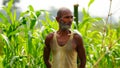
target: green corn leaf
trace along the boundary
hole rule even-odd
[[[1,18],[3,23],[8,24],[8,20],[7,16],[6,18],[4,14],[0,13],[0,18]]]
[[[19,30],[15,30],[15,31],[10,32],[8,36],[8,37],[14,35],[18,34],[20,31]]]
[[[16,10],[14,10],[14,14],[13,18],[14,24],[16,20]]]
[[[11,0],[8,2],[7,11],[8,12],[10,12],[13,4],[13,0]]]
[[[38,18],[41,13],[41,11],[37,11],[35,12],[37,16]]]
[[[32,46],[32,32],[30,31],[28,31],[28,54],[32,54],[32,49],[33,51]]]
[[[33,9],[32,5],[28,5],[30,6],[28,7],[30,11],[34,11],[34,7]]]
[[[22,17],[29,13],[29,11],[24,11],[26,12],[22,12],[20,15],[20,17]]]
[[[22,24],[26,24],[27,21],[26,21],[25,17],[22,17],[22,21],[21,22]]]
[[[36,19],[32,19],[30,25],[30,29],[33,29],[34,28],[36,23]]]
[[[37,14],[36,16],[35,12],[31,12],[31,13],[30,17],[33,18],[37,19]]]
[[[10,43],[8,37],[3,34],[1,34],[2,37],[5,41],[8,47],[9,49],[10,47]]]
[[[87,17],[89,17],[89,15],[86,10],[84,7],[82,10],[83,16],[84,14],[83,19]]]
[[[94,1],[95,0],[90,0],[88,4],[88,7],[92,6],[91,5]]]
[[[16,61],[17,58],[18,60],[19,56],[13,56],[10,62],[10,66],[12,66]]]

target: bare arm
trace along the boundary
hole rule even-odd
[[[53,34],[49,34],[46,38],[45,40],[45,44],[43,56],[45,64],[46,64],[47,68],[51,68],[51,65],[49,59],[51,49],[50,46],[50,42],[53,36]]]
[[[85,49],[83,43],[82,37],[80,35],[76,34],[74,34],[74,38],[76,42],[77,45],[76,50],[78,54],[78,56],[80,60],[80,64],[79,68],[85,68],[86,62],[86,58]]]

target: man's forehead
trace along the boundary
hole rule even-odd
[[[63,13],[62,11],[62,16],[72,16],[73,15],[72,12],[68,11],[64,11]]]

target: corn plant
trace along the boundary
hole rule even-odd
[[[45,67],[42,56],[43,56],[44,33],[43,34],[44,28],[42,27],[41,29],[37,29],[36,26],[37,25],[40,23],[40,20],[38,19],[41,14],[41,12],[45,12],[44,10],[34,11],[34,8],[31,6],[29,6],[29,10],[26,11],[22,13],[21,14],[19,18],[20,19],[16,19],[16,11],[14,10],[13,12],[11,11],[12,7],[13,0],[11,0],[8,4],[8,6],[7,7],[3,7],[3,8],[6,12],[7,16],[4,16],[4,14],[0,13],[0,17],[2,21],[1,21],[0,25],[1,23],[1,37],[0,35],[2,42],[0,42],[5,44],[0,46],[3,46],[4,55],[2,57],[3,59],[1,63],[3,63],[2,67],[9,68],[34,68],[32,67],[37,68],[43,68]]]
[[[6,13],[6,15],[0,12],[0,68],[46,68],[46,67],[43,60],[43,50],[45,37],[51,32],[55,31],[58,29],[58,25],[55,19],[53,20],[50,19],[50,13],[45,10],[39,10],[35,11],[33,7],[31,5],[27,8],[30,8],[26,11],[21,13],[19,18],[16,18],[16,12],[12,7],[13,0],[10,0],[10,1],[6,7],[3,7]],[[72,26],[72,30],[73,30],[81,34],[83,38],[84,44],[86,51],[87,63],[86,68],[119,68],[120,66],[120,54],[119,56],[120,50],[119,51],[120,43],[120,22],[113,24],[102,18],[98,17],[93,17],[88,13],[89,7],[87,11],[85,8],[83,8],[82,13],[83,14],[82,21],[79,21],[76,25],[76,22],[73,22]],[[88,8],[94,1],[95,0],[90,0],[89,4],[88,2]],[[40,19],[41,16],[45,18],[44,19]]]
[[[87,67],[89,68],[93,67],[91,68],[95,67],[93,68],[118,68],[120,67],[119,64],[120,63],[119,60],[120,55],[117,54],[120,52],[119,48],[118,50],[120,44],[119,43],[118,41],[120,40],[120,36],[117,35],[119,35],[118,31],[119,31],[118,27],[119,28],[118,26],[117,29],[112,27],[113,25],[110,23],[106,23],[109,22],[104,20],[104,19],[97,17],[94,18],[89,15],[89,12],[88,14],[84,8],[83,10],[83,19],[82,19],[83,21],[79,23],[79,28],[77,30],[82,33],[84,40],[86,50],[87,56],[88,54],[87,58],[88,62],[87,63]]]

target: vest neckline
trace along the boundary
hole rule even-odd
[[[66,46],[71,39],[72,39],[73,33],[71,32],[70,36],[66,43],[65,44],[61,46],[58,44],[57,37],[57,32],[55,32],[54,35],[55,41],[58,47],[62,48],[66,47]]]

